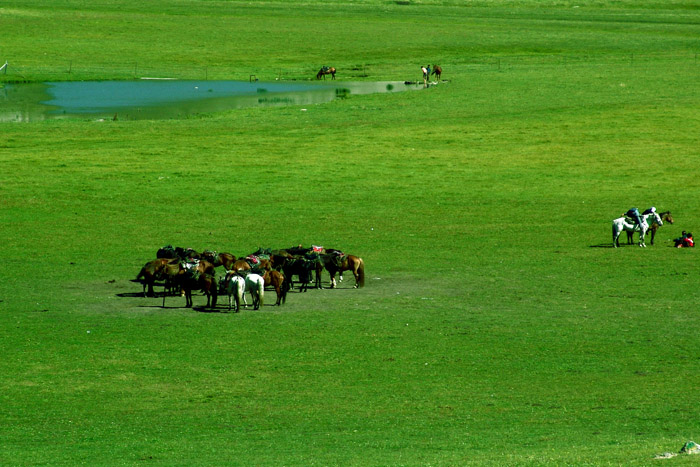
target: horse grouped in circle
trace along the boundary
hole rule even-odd
[[[316,76],[316,79],[321,79],[321,77],[323,77],[325,81],[325,75],[331,74],[333,80],[335,80],[336,69],[335,67],[331,67],[323,66],[319,71]]]
[[[433,70],[431,73],[431,75],[435,75],[436,79],[439,81],[441,77],[442,70],[440,66],[436,65],[433,65]]]
[[[313,273],[316,272],[316,278],[315,287],[320,289],[320,272],[323,268],[323,264],[319,258],[308,258],[305,256],[296,256],[287,260],[282,268],[285,279],[285,288],[288,290],[294,287],[293,276],[296,275],[299,277],[299,292],[306,292],[308,289],[308,285],[313,279]]]
[[[258,308],[263,305],[264,297],[264,288],[265,282],[263,277],[254,273],[246,274],[242,274],[235,271],[228,271],[224,283],[224,288],[228,295],[229,301],[229,311],[233,308],[234,312],[239,312],[241,299],[246,307],[245,291],[250,291],[253,301],[254,310],[260,309]]]
[[[662,224],[657,223],[654,219],[648,229],[648,232],[651,232],[651,237],[650,242],[653,246],[656,233],[659,228]],[[666,222],[672,225],[674,222],[672,217],[670,211],[665,211],[658,214],[663,222]],[[626,231],[627,234],[628,244],[633,244],[633,240],[634,232]]]
[[[178,285],[184,293],[186,300],[186,307],[190,309],[193,305],[192,296],[192,290],[201,290],[207,295],[207,304],[204,308],[216,307],[218,293],[217,292],[216,273],[213,264],[205,260],[197,260],[191,263],[179,262],[174,264],[169,262],[165,272],[166,280]],[[163,307],[165,307],[165,299],[168,294],[163,294]]]
[[[157,251],[156,257],[159,258],[171,258],[169,259],[179,258],[180,260],[187,261],[194,259],[200,259],[201,255],[195,250],[191,248],[173,247],[172,245],[168,245],[161,248]]]
[[[334,253],[321,255],[326,269],[330,275],[331,288],[335,288],[337,284],[335,277],[336,273],[348,270],[352,272],[355,278],[355,288],[359,288],[364,287],[365,282],[364,261],[359,257],[352,255],[339,255]]]
[[[612,225],[613,247],[619,247],[619,237],[622,231],[633,232],[639,232],[639,247],[646,247],[645,240],[645,236],[650,226],[651,222],[655,222],[659,225],[663,225],[663,221],[657,212],[640,215],[642,222],[641,226],[633,222],[628,222],[624,215],[612,221]]]
[[[232,268],[237,259],[236,257],[230,253],[219,253],[209,250],[205,250],[201,255],[202,259],[206,260],[213,264],[215,268],[216,267],[223,266],[227,270],[233,269]]]
[[[163,258],[159,258],[148,262],[142,267],[135,280],[142,283],[144,296],[153,297],[155,296],[153,287],[156,281],[164,280],[167,276],[168,265],[178,266],[179,259]]]
[[[264,286],[271,286],[274,288],[277,295],[277,300],[275,304],[277,307],[286,302],[287,287],[286,287],[284,275],[280,272],[276,270],[272,270],[270,271],[265,271],[263,276],[264,282]]]

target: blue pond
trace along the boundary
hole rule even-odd
[[[207,81],[154,80],[144,79],[135,81],[54,82],[31,84],[7,84],[0,89],[0,121],[34,121],[55,118],[117,119],[122,120],[183,118],[244,107],[318,104],[355,94],[396,92],[423,88],[415,85],[407,85],[402,82],[357,82],[331,83]]]

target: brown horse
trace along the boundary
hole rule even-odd
[[[433,70],[431,74],[431,75],[435,75],[436,79],[439,81],[441,77],[442,70],[440,66],[436,65],[433,65]]]
[[[249,267],[248,269],[256,270],[269,271],[273,269],[271,260],[265,257],[260,256],[252,254],[238,260],[235,264],[240,264],[241,260],[248,262]]]
[[[651,245],[654,245],[654,240],[656,232],[660,226],[655,220],[649,227],[648,232],[651,232]],[[673,224],[674,222],[672,217],[670,211],[660,212],[659,215],[663,222]],[[633,238],[634,232],[627,232],[628,244],[633,244]]]
[[[280,305],[286,302],[286,297],[287,289],[284,283],[285,279],[284,275],[278,271],[273,270],[271,271],[266,271],[263,277],[265,286],[270,286],[274,287],[277,295],[277,301],[275,305]]]
[[[208,249],[201,254],[202,259],[210,262],[216,267],[223,266],[226,270],[230,270],[237,259],[236,256],[229,253],[217,253]]]
[[[322,76],[325,81],[325,75],[331,74],[333,80],[335,80],[336,67],[329,67],[323,66],[319,71],[316,76],[316,79],[321,79]]]
[[[155,296],[153,287],[156,281],[162,280],[166,278],[167,268],[170,263],[177,266],[179,259],[162,258],[161,258],[147,262],[140,271],[135,280],[142,283],[144,296],[152,297]]]
[[[333,255],[328,254],[326,255],[322,255],[323,262],[326,269],[330,275],[331,288],[335,288],[337,285],[335,278],[336,273],[348,270],[352,271],[356,281],[354,288],[364,287],[365,282],[364,265],[362,258],[352,255],[347,255],[340,258],[334,258]]]
[[[166,274],[172,282],[180,286],[186,299],[186,307],[193,307],[192,294],[192,290],[200,290],[204,291],[207,297],[207,303],[206,307],[215,307],[217,300],[217,282],[215,276],[216,273],[213,264],[205,260],[200,260],[193,263],[185,263],[181,262],[177,264],[177,269],[172,265],[168,265]],[[165,298],[167,294],[163,295],[163,307],[165,307]]]
[[[247,271],[251,269],[251,267],[249,263],[244,259],[240,259],[236,260],[228,271],[229,272],[238,272]]]

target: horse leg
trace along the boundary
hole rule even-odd
[[[612,229],[613,243],[613,247],[617,248],[618,246],[619,248],[619,236],[621,232],[622,231],[618,231],[615,227],[615,225],[613,225]]]
[[[214,289],[210,289],[205,291],[205,293],[207,297],[207,303],[206,308],[212,308],[212,309],[216,307],[217,297],[216,290]]]
[[[322,289],[322,276],[321,278],[322,271],[322,267],[316,269],[315,284],[315,288],[320,289]]]
[[[281,304],[281,288],[279,284],[275,284],[275,289],[277,297],[276,306],[280,306]]]

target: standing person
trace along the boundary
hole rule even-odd
[[[623,215],[631,218],[635,220],[635,223],[639,226],[641,231],[642,222],[638,208],[635,207],[630,209],[625,213]]]
[[[428,80],[429,78],[431,73],[431,69],[430,65],[427,65],[426,70],[427,68],[427,73],[426,73]]]
[[[424,84],[427,85],[428,71],[426,67],[424,66],[421,67],[421,68],[423,75]]]

